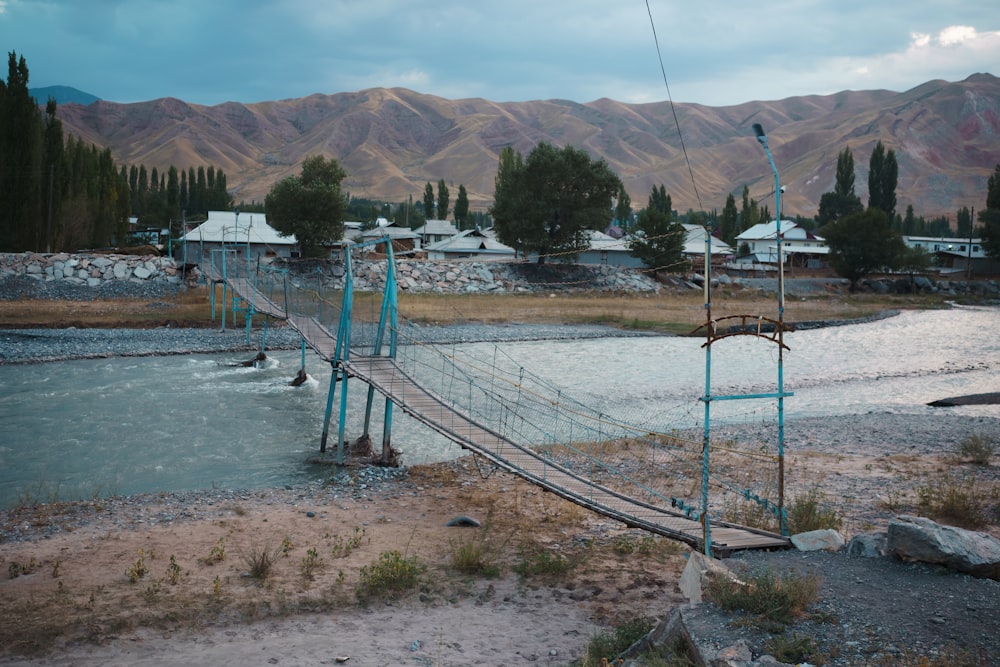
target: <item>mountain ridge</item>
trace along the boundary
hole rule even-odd
[[[849,91],[719,107],[669,102],[630,104],[604,98],[585,103],[554,99],[525,102],[493,102],[482,97],[451,100],[402,88],[382,88],[248,104],[195,105],[170,97],[127,105],[99,100],[88,105],[64,104],[56,111],[66,130],[86,141],[109,147],[118,163],[160,168],[213,165],[224,170],[236,200],[261,200],[278,179],[297,174],[302,160],[313,153],[337,158],[348,173],[344,186],[354,195],[392,201],[421,198],[426,184],[443,178],[454,193],[464,183],[474,209],[490,204],[499,151],[507,145],[526,154],[540,141],[576,146],[604,159],[622,178],[637,210],[643,206],[652,187],[664,184],[677,209],[721,209],[730,191],[739,199],[744,183],[758,202],[773,208],[773,174],[751,130],[752,123],[762,123],[787,193],[782,198],[784,214],[815,215],[821,194],[834,188],[837,154],[847,146],[854,152],[857,194],[866,202],[868,160],[877,140],[895,151],[899,165],[898,213],[911,203],[917,215],[952,217],[961,206],[982,207],[986,194],[986,180],[1000,159],[1000,79],[990,74],[975,74],[958,83],[934,79],[902,93],[885,90]],[[695,179],[693,186],[684,157],[686,150]],[[674,124],[675,112],[684,144]]]

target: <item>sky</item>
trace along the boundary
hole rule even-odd
[[[0,0],[0,42],[27,62],[30,88],[65,84],[110,101],[129,103],[172,96],[193,104],[250,103],[386,87],[401,87],[450,99],[483,98],[498,102],[556,99],[586,102],[605,97],[632,104],[667,100],[716,106],[850,90],[886,89],[901,92],[933,79],[958,81],[980,71],[1000,76],[1000,5],[994,0],[758,0],[558,0]]]

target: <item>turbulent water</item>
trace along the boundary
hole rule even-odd
[[[311,381],[297,389],[288,385],[300,363],[299,352],[274,352],[261,369],[235,366],[249,355],[218,354],[72,361],[0,367],[0,507],[28,499],[75,499],[101,495],[198,489],[278,486],[321,477],[328,473],[305,462],[318,449],[330,371],[316,356],[306,356]],[[993,308],[958,308],[946,311],[907,312],[878,322],[789,333],[783,363],[784,388],[795,395],[785,400],[785,419],[876,412],[927,414],[941,409],[958,415],[1000,417],[1000,406],[926,407],[929,401],[953,396],[1000,391],[1000,310]],[[508,358],[584,402],[628,421],[688,428],[702,420],[706,362],[701,339],[650,337],[462,345],[462,351],[485,359]],[[774,392],[777,380],[777,348],[773,343],[750,337],[733,337],[712,346],[712,395]],[[461,450],[396,411],[392,439],[408,464],[452,458]],[[774,419],[774,400],[713,402],[713,419],[736,421]],[[357,437],[362,422],[364,394],[354,382],[347,438]],[[336,442],[336,407],[329,442]]]

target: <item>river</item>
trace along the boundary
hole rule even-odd
[[[294,389],[288,385],[300,363],[299,352],[269,352],[270,360],[261,369],[237,366],[249,355],[210,354],[70,361],[0,367],[0,508],[28,500],[68,500],[110,495],[217,488],[250,488],[289,485],[322,478],[330,472],[304,462],[318,448],[330,371],[316,356],[307,356],[308,384]],[[785,389],[795,395],[785,400],[785,419],[871,413],[928,414],[945,409],[949,415],[1000,417],[1000,405],[930,408],[925,403],[945,397],[1000,391],[1000,308],[963,307],[939,311],[911,311],[870,323],[788,333],[783,367]],[[489,358],[501,354],[588,404],[630,420],[684,428],[697,426],[704,413],[699,397],[705,392],[705,357],[700,338],[651,337],[461,345],[463,353]],[[775,344],[752,337],[733,337],[712,346],[712,394],[771,392],[775,389],[777,352]],[[397,412],[392,437],[407,464],[446,460],[460,455],[462,450]],[[774,419],[774,402],[731,401],[713,404],[713,420]],[[352,384],[348,437],[359,435],[364,398],[361,384]]]

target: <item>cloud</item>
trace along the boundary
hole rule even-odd
[[[667,97],[659,62],[661,56],[675,100],[717,105],[875,87],[903,90],[934,78],[961,79],[976,71],[990,71],[1000,61],[995,0],[965,0],[956,8],[934,0],[908,0],[907,4],[844,0],[835,4],[804,0],[747,4],[741,0],[721,0],[685,4],[656,0],[648,3],[595,0],[285,0],[280,3],[233,0],[0,0],[0,27],[10,36],[8,48],[26,57],[34,85],[70,85],[111,100],[129,102],[173,95],[194,103],[252,102],[397,85],[449,98],[480,97],[501,101],[563,98],[583,102],[605,97],[627,102],[659,101]],[[655,26],[660,52],[652,40]]]

